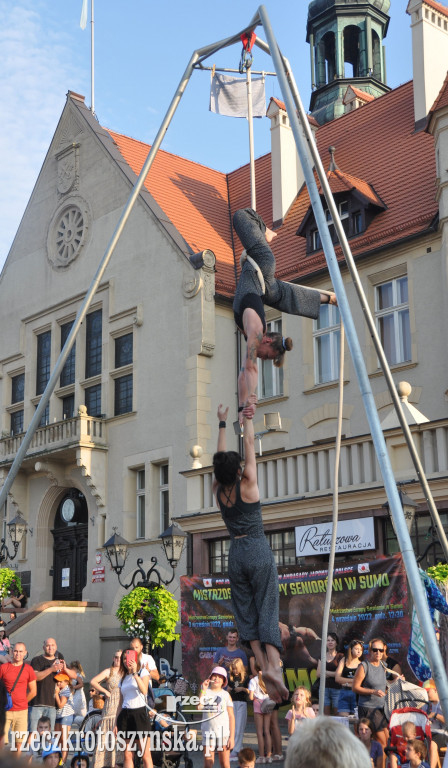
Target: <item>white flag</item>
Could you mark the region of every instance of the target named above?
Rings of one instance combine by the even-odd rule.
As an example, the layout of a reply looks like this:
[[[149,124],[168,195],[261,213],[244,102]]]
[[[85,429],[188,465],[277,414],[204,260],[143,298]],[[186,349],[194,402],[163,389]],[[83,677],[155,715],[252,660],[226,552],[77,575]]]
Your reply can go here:
[[[80,28],[85,29],[87,23],[88,5],[88,0],[83,0],[81,15],[80,22]]]
[[[229,116],[247,118],[248,114],[247,93],[247,82],[245,78],[237,78],[215,73],[211,80],[210,105],[210,111],[216,113]],[[265,90],[263,77],[251,79],[252,101],[253,117],[264,117],[266,113]]]

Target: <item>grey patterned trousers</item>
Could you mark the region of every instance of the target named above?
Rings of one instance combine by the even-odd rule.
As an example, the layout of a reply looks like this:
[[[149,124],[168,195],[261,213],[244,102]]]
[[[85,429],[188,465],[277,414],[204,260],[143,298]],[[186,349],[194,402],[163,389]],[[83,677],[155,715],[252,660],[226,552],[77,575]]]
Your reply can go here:
[[[255,270],[248,262],[244,264],[237,287],[233,307],[235,312],[239,312],[241,298],[248,293],[255,293],[263,297],[263,302],[273,308],[289,314],[299,315],[317,319],[320,309],[320,292],[291,283],[282,281],[275,278],[276,263],[274,255],[265,238],[266,227],[262,219],[252,208],[236,210],[233,219],[233,225],[240,240],[249,255],[256,261],[264,276],[266,290],[263,296]]]
[[[275,646],[282,652],[279,624],[279,597],[278,574],[274,556],[264,534],[257,536],[247,536],[231,540],[229,555],[229,576],[231,587],[231,603],[237,627],[242,641],[258,640],[262,643]]]

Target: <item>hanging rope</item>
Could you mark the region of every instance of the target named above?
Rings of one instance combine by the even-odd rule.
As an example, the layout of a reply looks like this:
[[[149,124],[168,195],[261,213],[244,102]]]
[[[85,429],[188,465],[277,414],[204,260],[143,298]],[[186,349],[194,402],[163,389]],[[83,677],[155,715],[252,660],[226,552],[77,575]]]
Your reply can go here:
[[[324,715],[324,704],[326,680],[326,649],[332,597],[332,590],[338,519],[338,501],[340,452],[342,431],[344,372],[344,353],[345,339],[344,326],[340,320],[340,353],[339,376],[339,391],[337,425],[337,431],[335,443],[335,453],[333,495],[332,530],[328,567],[327,585],[322,622],[321,663],[321,672],[319,688],[319,715]]]

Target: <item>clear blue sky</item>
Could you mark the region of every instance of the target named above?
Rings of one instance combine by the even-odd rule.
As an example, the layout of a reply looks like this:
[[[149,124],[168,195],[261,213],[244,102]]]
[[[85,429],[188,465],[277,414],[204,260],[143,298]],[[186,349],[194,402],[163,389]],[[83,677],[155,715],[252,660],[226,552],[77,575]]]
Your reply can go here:
[[[90,107],[90,0],[88,22],[84,31],[79,28],[82,0],[0,0],[0,49],[2,53],[2,74],[0,81],[0,266],[4,262],[40,169],[63,107],[68,89],[82,93]],[[193,51],[207,44],[229,37],[250,21],[259,6],[256,0],[229,0],[222,2],[199,0],[95,0],[95,111],[102,125],[149,143],[153,140]],[[247,124],[245,120],[213,115],[209,111],[210,74],[195,72],[162,145],[164,149],[226,172],[248,162]],[[266,0],[265,5],[276,37],[283,52],[290,60],[305,109],[309,107],[310,89],[309,45],[305,42],[308,0]],[[386,41],[387,82],[393,88],[412,78],[410,17],[406,13],[407,0],[391,0],[391,20]],[[255,147],[256,157],[270,150],[270,121],[265,118],[255,121]],[[221,52],[209,61],[219,66],[238,68],[241,48],[239,44]],[[253,69],[273,70],[270,58],[255,48]],[[271,96],[282,97],[275,78],[267,78],[267,102]]]

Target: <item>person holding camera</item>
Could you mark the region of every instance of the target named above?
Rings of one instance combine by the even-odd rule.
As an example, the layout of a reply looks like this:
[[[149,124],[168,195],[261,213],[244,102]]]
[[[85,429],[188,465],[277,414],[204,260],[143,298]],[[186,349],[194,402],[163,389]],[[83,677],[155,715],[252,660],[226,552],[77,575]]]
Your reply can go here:
[[[64,657],[57,649],[57,644],[54,638],[48,638],[44,641],[42,654],[33,658],[31,662],[31,666],[34,670],[36,674],[37,686],[37,695],[30,701],[28,727],[30,734],[37,731],[37,723],[40,717],[45,716],[49,716],[51,723],[51,731],[54,731],[56,715],[56,704],[54,694],[54,675],[62,673],[66,673],[69,678],[76,678],[76,671],[68,668],[65,662]]]

